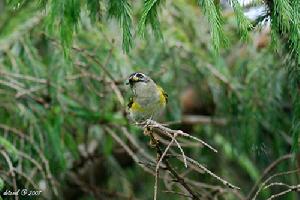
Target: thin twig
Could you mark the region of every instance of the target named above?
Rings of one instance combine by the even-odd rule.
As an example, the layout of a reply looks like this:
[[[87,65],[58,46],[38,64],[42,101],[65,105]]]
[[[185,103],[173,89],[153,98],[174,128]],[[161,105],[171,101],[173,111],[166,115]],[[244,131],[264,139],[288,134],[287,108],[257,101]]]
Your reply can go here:
[[[162,191],[162,192],[175,194],[181,196],[190,198],[194,198],[192,196],[182,193],[178,192],[165,190],[166,191]]]
[[[46,84],[47,82],[47,80],[45,79],[35,77],[26,75],[24,74],[12,73],[2,70],[0,70],[0,75],[10,76],[15,78],[19,78],[20,79],[29,81],[38,83],[42,84]]]
[[[152,174],[154,174],[154,172],[150,170],[151,169],[145,167],[145,166],[141,164],[140,160],[135,154],[122,140],[112,129],[106,126],[104,128],[109,135],[111,135],[111,136],[118,144],[124,148],[124,149],[132,159],[146,171]]]
[[[270,197],[266,200],[271,200],[277,198],[286,194],[293,191],[299,192],[300,190],[300,185],[296,185],[294,186],[290,186],[289,189],[288,189],[276,194],[274,194]]]
[[[31,178],[24,173],[19,170],[18,171],[15,167],[14,170],[14,171],[21,176],[25,178],[23,179],[26,179],[28,183],[29,182],[34,188],[35,189],[37,189],[35,190],[39,189],[38,185],[35,183],[34,182]]]
[[[277,165],[286,160],[292,158],[292,154],[287,154],[279,158],[270,164],[264,171],[260,178],[254,185],[251,189],[246,199],[248,200],[252,197],[260,182],[262,182],[265,177],[266,177],[268,173],[274,169]]]
[[[184,164],[186,168],[188,167],[187,164],[187,162],[185,154],[182,148],[181,147],[181,146],[177,140],[175,139],[175,142],[180,150],[183,158]],[[173,137],[175,138],[175,136]]]
[[[198,162],[189,157],[187,157],[187,161],[191,162],[191,163],[196,165],[204,171],[224,184],[226,186],[232,189],[235,189],[240,190],[240,188],[236,186],[235,186],[212,172],[208,169]],[[176,157],[180,157],[180,155],[173,155]]]
[[[156,162],[155,158],[145,151],[145,149],[140,146],[137,141],[134,137],[133,134],[130,134],[127,129],[128,128],[122,127],[120,128],[122,132],[128,140],[137,151],[137,154],[139,154],[143,156],[145,158],[149,160],[154,163]]]
[[[264,189],[268,182],[272,179],[276,177],[277,177],[290,174],[295,173],[300,171],[300,169],[296,169],[298,170],[293,170],[285,172],[277,173],[271,176],[262,183],[261,186],[260,186],[252,199],[253,200],[255,200],[262,189]]]
[[[13,187],[14,191],[17,191],[17,187],[15,173],[15,168],[13,166],[12,162],[7,153],[3,150],[1,150],[0,153],[2,154],[6,161],[9,167],[9,174],[11,175],[13,182]],[[15,200],[18,200],[19,199],[18,195],[15,195]]]
[[[52,193],[56,196],[58,196],[58,191],[56,185],[56,183],[52,175],[49,167],[49,163],[42,151],[40,149],[28,136],[17,129],[10,127],[4,124],[0,124],[0,128],[8,131],[16,135],[30,144],[33,148],[38,154],[44,165],[47,179],[51,185],[50,189],[54,192]]]
[[[228,122],[225,118],[221,118],[210,116],[212,117],[200,115],[183,115],[182,118],[181,122],[184,124],[188,124],[192,125],[199,124],[212,124],[222,126],[226,125]]]
[[[189,193],[193,198],[195,200],[199,200],[198,196],[196,194],[191,188],[179,174],[173,169],[169,163],[167,158],[166,158],[162,161],[165,165],[167,170],[174,176],[175,180],[183,186]],[[159,142],[158,141],[155,143],[155,147],[157,152],[160,158],[163,154],[163,153],[159,146]],[[152,132],[153,131],[149,132],[152,133]],[[153,135],[152,137],[154,138]]]
[[[162,154],[163,155],[159,155],[159,159],[156,165],[155,172],[155,178],[154,193],[154,200],[157,200],[157,191],[158,185],[159,169],[160,165],[165,156],[169,149],[176,139],[177,134],[175,134],[172,139],[171,141],[166,148]]]
[[[175,133],[181,136],[185,137],[190,138],[199,142],[210,149],[216,153],[217,153],[217,150],[210,145],[205,142],[202,140],[187,133],[182,132],[184,131],[178,130],[173,130],[158,123],[154,121],[149,119],[150,120],[146,120],[146,123],[148,127],[152,128],[154,132],[159,133],[165,134],[166,136],[170,137],[170,135],[168,134],[174,135]]]
[[[176,145],[179,149],[182,155],[184,163],[184,165],[187,169],[187,166],[186,157],[184,152],[180,144],[175,137],[176,134],[176,138],[178,133],[175,133],[174,136],[167,132],[165,133],[171,138],[172,138],[173,141],[173,138]],[[160,139],[161,142],[167,142],[162,140],[164,139]],[[171,144],[170,144],[168,141],[168,145],[171,145],[172,147],[173,143]]]

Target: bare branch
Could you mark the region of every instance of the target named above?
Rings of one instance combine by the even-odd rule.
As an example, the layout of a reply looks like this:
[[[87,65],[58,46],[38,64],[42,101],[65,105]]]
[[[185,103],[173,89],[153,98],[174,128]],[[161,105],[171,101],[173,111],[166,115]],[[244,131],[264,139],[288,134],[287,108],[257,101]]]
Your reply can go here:
[[[215,174],[205,167],[198,162],[189,157],[187,157],[187,161],[188,161],[193,164],[194,164],[207,173],[221,182],[226,186],[232,189],[235,189],[240,190],[240,188],[236,186],[235,186],[227,181],[223,179],[217,175]],[[173,155],[176,157],[180,157],[180,155]]]
[[[106,126],[104,128],[109,135],[111,135],[112,138],[113,136],[113,138],[119,145],[123,147],[125,151],[129,154],[132,159],[146,171],[149,172],[149,173],[154,175],[154,172],[150,170],[151,169],[145,167],[141,162],[140,160],[130,148],[129,146],[124,143],[120,137],[118,136],[117,135],[112,129]]]
[[[155,133],[162,134],[168,136],[169,138],[171,133],[171,135],[178,134],[180,136],[186,137],[197,141],[199,142],[210,149],[216,153],[217,153],[217,150],[210,145],[205,142],[202,140],[187,133],[182,132],[184,131],[178,130],[173,130],[158,123],[152,120],[146,120],[146,123],[145,123],[148,127],[152,128]]]
[[[252,199],[253,200],[255,200],[262,189],[264,189],[268,182],[272,179],[276,177],[282,176],[295,173],[300,171],[300,169],[296,169],[298,170],[293,170],[285,172],[277,173],[271,176],[263,182],[260,186]]]
[[[270,164],[264,171],[261,177],[260,178],[255,184],[250,191],[250,192],[247,197],[247,200],[251,199],[252,195],[253,195],[260,182],[262,182],[265,177],[266,177],[268,173],[274,169],[277,165],[286,160],[292,158],[292,154],[287,154],[279,158]]]
[[[169,149],[176,139],[175,139],[177,135],[176,133],[172,138],[171,142],[168,145],[162,154],[163,155],[159,155],[158,159],[159,157],[159,159],[156,165],[155,172],[155,178],[154,193],[154,200],[157,200],[157,191],[158,183],[159,171],[159,167],[161,163]]]
[[[282,196],[288,193],[293,191],[298,192],[300,191],[300,183],[299,185],[291,186],[288,187],[290,188],[279,193],[272,195],[270,198],[266,199],[269,200],[277,198]]]
[[[180,196],[187,197],[192,199],[193,197],[189,195],[183,193],[172,191],[164,190],[166,191],[161,191],[167,193],[172,193]]]
[[[58,191],[56,185],[57,183],[53,177],[49,167],[49,163],[45,156],[39,147],[33,142],[31,138],[27,135],[23,133],[17,129],[10,127],[4,124],[0,124],[0,128],[10,132],[16,135],[22,139],[23,139],[31,145],[33,149],[37,152],[44,165],[47,179],[51,185],[51,187],[50,187],[53,192],[55,196],[58,196]]]
[[[13,187],[14,191],[17,191],[17,187],[15,173],[15,168],[13,166],[12,162],[7,153],[3,150],[1,150],[0,153],[2,154],[6,161],[9,167],[9,174],[11,175],[13,182]],[[19,199],[18,195],[15,195],[15,200],[18,200]]]
[[[194,200],[199,200],[199,198],[198,196],[185,181],[184,178],[183,178],[173,169],[169,163],[167,158],[166,157],[163,161],[164,165],[165,163],[166,168],[174,177],[176,181],[177,182],[179,183],[187,190]],[[163,153],[160,147],[158,141],[155,145],[156,150],[160,158],[163,154]]]

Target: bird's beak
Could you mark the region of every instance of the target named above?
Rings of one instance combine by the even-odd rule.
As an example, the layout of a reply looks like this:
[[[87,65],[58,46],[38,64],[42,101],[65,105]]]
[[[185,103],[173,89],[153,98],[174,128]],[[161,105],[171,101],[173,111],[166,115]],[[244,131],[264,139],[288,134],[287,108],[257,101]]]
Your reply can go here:
[[[131,83],[136,82],[140,79],[139,78],[134,76],[135,77],[131,77],[124,83],[127,85],[129,85]]]
[[[140,79],[139,78],[135,76],[130,79],[134,82],[136,82]]]

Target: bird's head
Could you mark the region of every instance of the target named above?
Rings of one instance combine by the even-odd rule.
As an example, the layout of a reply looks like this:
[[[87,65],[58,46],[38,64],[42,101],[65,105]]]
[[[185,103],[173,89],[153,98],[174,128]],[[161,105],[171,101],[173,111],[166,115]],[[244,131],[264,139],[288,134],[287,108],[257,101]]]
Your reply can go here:
[[[136,72],[134,73],[132,73],[129,77],[126,82],[126,84],[131,86],[132,88],[135,84],[140,83],[146,83],[150,81],[151,79],[149,77],[142,73]]]

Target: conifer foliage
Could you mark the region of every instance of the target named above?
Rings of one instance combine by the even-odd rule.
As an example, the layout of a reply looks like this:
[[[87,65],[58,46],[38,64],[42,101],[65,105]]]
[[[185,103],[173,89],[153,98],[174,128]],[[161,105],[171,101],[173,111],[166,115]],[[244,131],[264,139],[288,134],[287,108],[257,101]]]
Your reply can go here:
[[[245,5],[239,0],[33,0],[0,0],[0,200],[5,190],[16,190],[20,188],[44,191],[36,198],[55,199],[152,199],[155,184],[157,199],[180,199],[184,198],[205,199],[272,199],[276,197],[288,200],[296,199],[300,190],[298,174],[300,118],[300,0],[254,0]],[[172,138],[168,133],[158,138],[161,143],[156,145],[158,152],[149,145],[149,135],[128,120],[126,105],[131,96],[130,89],[124,83],[129,74],[136,71],[143,72],[153,78],[168,94],[168,103],[164,120],[168,126],[160,130],[182,130],[190,134],[189,138],[200,138],[207,142],[202,144],[177,136]],[[161,160],[161,167],[155,166],[159,150],[166,158]],[[264,10],[251,19],[247,13],[252,10]],[[217,150],[219,153],[210,152],[203,144]],[[182,132],[170,132],[187,136]]]
[[[49,17],[49,25],[53,28],[59,28],[61,33],[61,38],[62,44],[66,47],[70,47],[73,35],[80,20],[80,11],[85,8],[89,11],[91,19],[96,20],[100,20],[100,16],[110,16],[118,20],[122,30],[123,42],[123,48],[127,53],[133,45],[133,38],[132,32],[138,32],[140,36],[144,36],[147,23],[151,26],[152,30],[158,38],[162,37],[160,26],[159,14],[161,9],[169,9],[164,6],[164,0],[144,0],[137,28],[132,27],[132,4],[138,2],[132,2],[128,0],[123,0],[119,1],[115,0],[110,1],[94,0],[89,1],[71,0],[62,1],[54,0],[44,0],[34,2],[43,8]],[[289,34],[288,38],[292,46],[291,51],[295,53],[299,52],[299,1],[280,0],[276,1],[270,0],[257,0],[256,4],[266,4],[269,14],[264,16],[269,18],[272,23],[272,31],[276,32],[277,36],[281,36],[285,34]],[[222,9],[220,5],[220,1],[208,0],[198,0],[199,7],[206,15],[209,22],[213,45],[217,49],[222,45],[226,44],[226,37],[222,26],[223,18],[221,13]],[[248,31],[253,28],[250,22],[244,15],[243,8],[238,0],[228,0],[233,9],[236,16],[236,20],[238,24],[242,38],[247,38]],[[20,9],[24,4],[29,3],[25,0],[8,0],[9,5],[14,9]],[[101,13],[107,11],[107,13]]]

